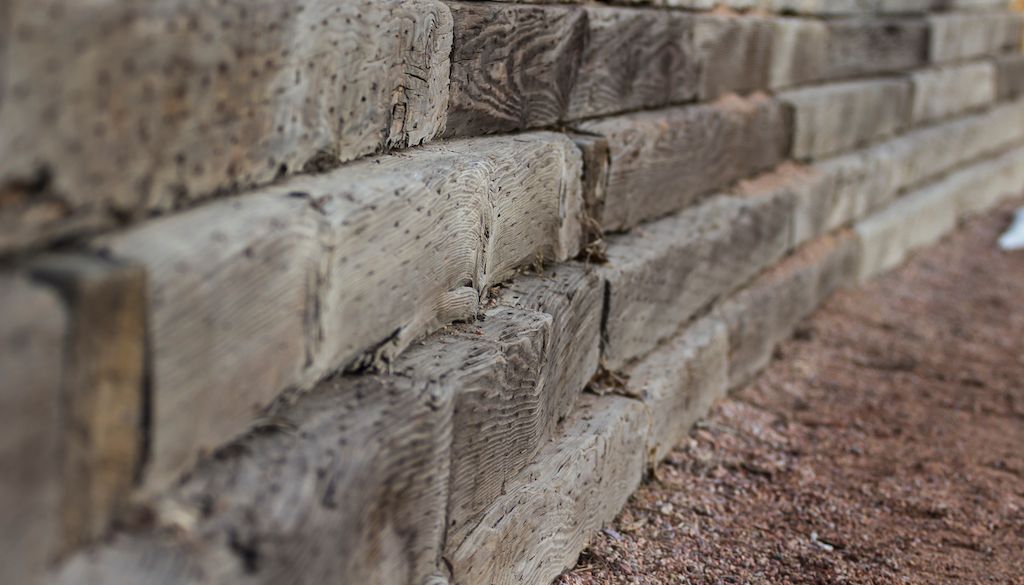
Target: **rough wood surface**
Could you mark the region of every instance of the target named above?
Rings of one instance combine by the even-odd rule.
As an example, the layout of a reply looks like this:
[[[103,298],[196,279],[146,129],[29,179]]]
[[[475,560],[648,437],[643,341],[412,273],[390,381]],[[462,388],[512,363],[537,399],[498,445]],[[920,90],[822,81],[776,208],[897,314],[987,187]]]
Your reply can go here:
[[[196,199],[268,182],[284,174],[316,169],[384,149],[420,144],[443,130],[447,103],[452,23],[448,7],[436,0],[260,1],[231,0],[213,5],[203,0],[172,0],[158,3],[9,0],[12,35],[7,44],[0,113],[0,185],[6,202],[0,214],[0,252],[111,224],[115,220],[177,206]]]
[[[297,584],[350,583],[421,585],[444,583],[441,556],[451,434],[452,392],[446,385],[415,382],[395,377],[334,378],[273,415],[260,430],[229,447],[203,466],[182,486],[152,504],[156,526],[73,558],[52,581],[59,585],[87,583],[152,583],[156,584],[207,583]]]
[[[620,231],[686,207],[700,196],[726,187],[734,181],[772,167],[785,158],[789,145],[788,125],[784,110],[778,103],[765,96],[756,95],[748,100],[730,96],[709,104],[638,113],[579,124],[581,130],[606,137],[609,142],[611,162],[602,224],[605,230]]]
[[[587,251],[587,246],[603,238],[603,228],[601,224],[607,192],[611,162],[610,146],[607,138],[599,136],[571,133],[570,137],[580,151],[582,158],[583,172],[581,189],[584,205],[584,235],[583,248]]]
[[[22,276],[8,273],[0,275],[0,425],[0,522],[4,528],[0,543],[0,582],[33,585],[44,583],[40,575],[58,553],[61,545],[61,496],[64,490],[61,480],[62,439],[65,420],[62,410],[62,389],[68,317],[57,294],[48,287],[37,285]]]
[[[687,321],[717,298],[727,295],[783,255],[790,241],[790,228],[793,202],[789,193],[783,191],[764,196],[717,197],[692,210],[645,225],[642,230],[610,239],[608,251],[609,264],[601,269],[608,286],[606,305],[604,360],[609,368],[620,369],[631,360],[648,353],[661,341],[673,337]]]
[[[728,352],[729,388],[736,388],[746,383],[770,361],[776,345],[788,337],[800,321],[809,314],[836,288],[851,283],[855,277],[858,264],[858,242],[848,232],[837,236],[829,235],[813,241],[765,273],[749,286],[726,301],[716,309],[715,316],[725,324],[728,330]]]
[[[548,407],[545,393],[556,389],[545,387],[544,378],[553,331],[552,316],[539,312],[499,306],[484,313],[484,321],[455,326],[412,347],[399,358],[393,368],[394,374],[416,380],[440,381],[452,387],[454,395],[453,431],[451,449],[450,493],[447,504],[447,539],[459,541],[475,527],[490,504],[504,492],[507,483],[532,460],[541,446],[549,440],[557,417]]]
[[[564,263],[551,268],[541,274],[518,277],[501,290],[496,300],[501,304],[546,313],[552,317],[552,328],[548,346],[543,385],[542,400],[553,421],[564,419],[571,410],[580,393],[598,370],[600,355],[601,320],[604,303],[604,283],[596,269],[577,263]]]
[[[636,109],[658,107],[687,101],[697,96],[698,64],[693,52],[693,18],[684,13],[596,6],[587,6],[588,38],[578,79],[571,93],[567,117],[574,120]]]
[[[576,83],[588,34],[586,13],[578,8],[486,3],[451,2],[450,6],[454,20],[454,31],[450,96],[446,136],[469,136],[553,125],[566,116],[571,91]]]
[[[934,62],[946,62],[993,54],[1018,45],[1021,40],[1021,15],[1006,11],[989,13],[961,13],[939,14],[928,16],[928,23],[931,30],[929,51],[930,59]]]
[[[540,133],[520,136],[457,141],[357,163],[324,175],[300,178],[249,196],[221,202],[151,223],[99,243],[114,255],[138,260],[149,268],[153,296],[149,309],[154,361],[154,437],[148,478],[157,487],[191,464],[197,456],[241,433],[262,408],[288,387],[307,387],[326,374],[347,366],[383,366],[414,340],[447,323],[475,315],[480,296],[523,266],[575,257],[582,237],[579,152],[568,138],[558,134]]]
[[[869,80],[837,83],[785,92],[778,98],[792,108],[794,123],[792,152],[794,157],[801,160],[816,159],[848,150],[899,133],[908,125],[911,111],[912,87],[906,80]]]
[[[572,566],[594,531],[615,516],[639,484],[644,467],[644,446],[648,425],[643,405],[638,401],[610,395],[599,398],[588,396],[565,425],[560,435],[538,454],[534,462],[506,487],[506,491],[491,507],[476,529],[446,556],[452,570],[453,582],[462,585],[519,585],[525,583],[549,583],[562,571]]]
[[[928,55],[929,27],[922,19],[872,19],[851,18],[828,21],[828,41],[826,55],[826,68],[822,78],[834,79],[907,70],[925,64]]]
[[[628,377],[628,391],[642,400],[647,410],[651,426],[647,437],[646,452],[648,465],[653,467],[686,437],[692,425],[709,410],[714,401],[723,396],[728,386],[728,352],[729,346],[726,327],[716,319],[704,318],[687,327],[683,333],[660,346],[625,372]]]
[[[986,61],[917,71],[912,73],[913,95],[911,117],[912,124],[921,124],[946,118],[972,110],[980,109],[993,103],[996,98],[996,68],[994,64]]]
[[[62,373],[61,407],[64,430],[61,438],[62,460],[61,544],[63,552],[67,552],[105,534],[119,514],[124,511],[141,465],[146,438],[144,429],[146,336],[145,319],[145,273],[140,267],[123,265],[106,260],[79,255],[47,255],[33,260],[28,269],[34,278],[53,287],[61,296],[69,316]]]
[[[703,15],[695,17],[694,41],[700,65],[700,82],[698,95],[701,100],[713,99],[729,92],[747,93],[768,88],[774,58],[773,43],[775,35],[773,21],[767,18],[750,16]]]

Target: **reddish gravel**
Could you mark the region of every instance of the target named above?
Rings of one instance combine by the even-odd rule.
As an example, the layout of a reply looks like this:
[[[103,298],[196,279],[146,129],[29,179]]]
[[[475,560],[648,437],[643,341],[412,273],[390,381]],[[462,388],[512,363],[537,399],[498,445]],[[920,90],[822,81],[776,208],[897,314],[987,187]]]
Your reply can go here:
[[[756,382],[723,402],[638,492],[618,519],[600,534],[575,569],[559,578],[557,585],[631,584],[890,583],[975,583],[1024,584],[1024,253],[999,252],[994,241],[1010,221],[1010,205],[970,222],[938,246],[916,255],[907,265],[865,287],[837,294],[777,352],[777,358]]]

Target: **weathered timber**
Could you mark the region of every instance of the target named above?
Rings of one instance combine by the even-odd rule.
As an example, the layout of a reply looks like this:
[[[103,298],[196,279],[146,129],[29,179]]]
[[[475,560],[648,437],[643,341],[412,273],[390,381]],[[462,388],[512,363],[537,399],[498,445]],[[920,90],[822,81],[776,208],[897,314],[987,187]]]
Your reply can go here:
[[[802,18],[773,18],[772,23],[774,31],[769,77],[770,87],[774,89],[786,88],[822,79],[826,75],[829,31],[827,24],[818,20]]]
[[[789,147],[788,117],[780,104],[762,94],[746,100],[730,95],[711,104],[675,108],[627,115],[579,124],[581,130],[607,137],[610,150],[610,168],[602,224],[604,230],[621,231],[688,206],[700,196],[726,187],[736,180],[773,167],[785,157]]]
[[[940,63],[994,54],[1019,44],[1021,40],[1021,14],[1005,11],[987,13],[955,13],[929,15],[928,22],[931,32],[930,36],[929,55],[931,61]]]
[[[1024,95],[1024,53],[1014,53],[1000,56],[994,61],[997,71],[997,99],[1002,100],[1016,99]]]
[[[306,387],[339,367],[384,365],[415,339],[447,323],[476,315],[479,298],[493,285],[510,277],[520,266],[575,257],[582,238],[581,156],[568,138],[555,134],[538,134],[451,142],[357,163],[324,175],[299,178],[252,195],[214,204],[148,224],[97,243],[115,256],[135,259],[149,267],[152,295],[149,311],[154,360],[154,420],[153,455],[147,475],[154,485],[168,481],[198,456],[242,432],[257,413],[287,387]]]
[[[454,30],[449,107],[446,132],[447,136],[469,136],[553,125],[566,116],[570,95],[576,83],[588,35],[586,12],[578,8],[490,3],[451,2]]]
[[[103,535],[125,508],[143,460],[146,438],[144,429],[146,336],[145,323],[145,274],[142,268],[86,256],[61,254],[35,258],[28,267],[35,279],[55,288],[61,296],[68,315],[68,329],[62,366],[61,417],[65,429],[61,438],[62,483],[61,524],[62,551],[67,552]]]
[[[800,160],[816,159],[848,150],[898,133],[908,125],[911,111],[911,84],[903,80],[869,80],[838,83],[786,92],[778,98],[792,108],[794,121],[792,156]]]
[[[704,318],[687,327],[683,333],[660,346],[627,370],[629,392],[642,400],[647,410],[650,423],[646,446],[647,464],[653,467],[684,439],[693,424],[708,411],[715,400],[723,396],[728,386],[728,347],[727,330],[719,320]]]
[[[996,68],[994,64],[986,61],[916,71],[911,74],[911,81],[913,85],[913,95],[911,115],[911,123],[916,125],[939,120],[988,106],[996,100]]]
[[[545,313],[553,317],[547,352],[547,362],[544,368],[542,399],[551,419],[558,420],[565,418],[571,410],[579,395],[598,369],[600,357],[601,320],[604,303],[604,284],[596,269],[577,263],[564,263],[555,266],[540,274],[519,276],[501,290],[497,296],[497,302],[503,305]]]
[[[587,246],[603,238],[603,227],[601,223],[607,192],[611,160],[610,147],[607,137],[572,133],[570,137],[580,151],[582,159],[582,196],[584,204],[584,240],[582,244],[585,251]]]
[[[505,493],[494,502],[483,519],[464,541],[452,543],[445,558],[451,565],[453,582],[462,585],[516,585],[524,583],[549,583],[562,571],[572,566],[594,531],[614,517],[640,482],[644,467],[644,444],[649,425],[641,402],[613,395],[601,397],[587,396],[564,426],[560,435],[538,454],[535,461],[506,486]]]
[[[7,273],[0,276],[0,428],[0,523],[4,528],[0,543],[0,582],[33,585],[44,583],[41,576],[48,564],[56,558],[61,546],[61,499],[64,488],[61,482],[61,467],[64,414],[62,410],[62,389],[66,340],[69,324],[67,314],[57,294],[48,287],[35,284],[23,276]]]
[[[828,21],[828,38],[824,79],[835,79],[866,75],[901,71],[922,65],[927,61],[929,36],[929,26],[921,19],[895,18],[870,19],[850,18]]]
[[[661,341],[673,337],[688,320],[715,300],[730,293],[783,255],[791,239],[790,230],[793,202],[789,192],[782,191],[760,196],[718,196],[694,209],[645,225],[642,230],[609,239],[608,262],[601,270],[607,282],[604,359],[609,368],[620,369],[630,361],[649,352]]]
[[[313,0],[309,2],[229,0],[212,6],[203,0],[176,0],[162,3],[11,0],[6,44],[0,119],[0,186],[6,202],[0,214],[0,253],[91,230],[224,192],[267,183],[284,174],[319,169],[380,150],[424,143],[443,130],[447,108],[452,25],[449,9],[438,0]]]
[[[696,54],[700,61],[700,82],[698,95],[701,100],[713,99],[729,92],[747,93],[768,88],[772,68],[774,31],[771,19],[749,16],[711,15],[695,16],[694,35]]]
[[[1024,183],[1024,150],[1018,149],[975,163],[900,197],[894,203],[877,213],[857,223],[855,227],[864,251],[859,276],[862,281],[897,266],[914,249],[931,244],[954,229],[958,220],[965,216],[983,211],[1007,196],[1017,194]]]
[[[570,97],[567,119],[575,120],[626,111],[684,102],[696,98],[698,86],[698,64],[693,47],[693,17],[684,13],[595,6],[586,6],[588,37],[579,75]]]
[[[330,379],[292,405],[280,408],[258,430],[223,451],[197,469],[187,481],[151,504],[156,526],[78,555],[63,566],[52,583],[63,585],[83,583],[214,583],[293,584],[356,583],[419,585],[444,582],[441,557],[451,435],[452,393],[446,385],[411,381],[399,377],[366,377]]]
[[[412,347],[397,360],[393,368],[394,374],[414,379],[438,381],[452,386],[454,397],[453,432],[451,450],[450,494],[447,504],[447,539],[461,540],[474,527],[491,503],[503,493],[506,484],[531,461],[540,447],[549,439],[558,415],[549,410],[545,394],[556,389],[544,387],[543,378],[552,333],[552,316],[539,312],[499,306],[484,313],[485,321],[454,326]]]
[[[997,106],[983,113],[959,118],[949,122],[911,132],[878,146],[877,156],[887,165],[893,185],[900,189],[910,188],[921,184],[961,165],[993,153],[998,153],[1021,142],[1024,138],[1024,99]]]
[[[829,295],[837,288],[853,282],[858,267],[859,249],[857,240],[848,231],[835,235],[826,235],[802,247],[795,253],[764,273],[749,286],[721,304],[714,313],[728,327],[729,363],[729,388],[736,388],[746,383],[770,361],[776,345],[788,337],[800,321],[811,313]]]

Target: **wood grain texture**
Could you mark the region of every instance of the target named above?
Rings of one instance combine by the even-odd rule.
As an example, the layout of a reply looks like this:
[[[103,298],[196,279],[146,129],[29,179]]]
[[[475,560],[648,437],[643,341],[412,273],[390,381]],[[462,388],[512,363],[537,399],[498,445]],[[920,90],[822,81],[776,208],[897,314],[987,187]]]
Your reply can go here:
[[[0,250],[4,252],[78,233],[211,196],[269,182],[285,174],[320,169],[386,148],[398,148],[428,141],[443,129],[447,104],[452,22],[447,6],[436,0],[259,1],[233,0],[211,4],[203,0],[100,2],[10,0],[10,29],[0,122],[0,188],[7,194],[0,218]]]
[[[54,583],[273,583],[316,584],[341,582],[407,585],[443,584],[441,558],[451,433],[452,393],[446,385],[415,382],[396,377],[345,377],[328,380],[292,405],[278,409],[264,427],[222,451],[217,458],[205,463],[181,486],[152,504],[156,526],[134,536],[77,556],[61,569]]]
[[[393,367],[397,375],[414,379],[439,381],[452,386],[454,394],[454,412],[451,450],[450,493],[447,504],[447,537],[449,542],[462,540],[478,523],[489,505],[504,492],[506,484],[531,461],[541,446],[549,440],[557,417],[546,405],[544,379],[553,330],[551,315],[503,306],[484,312],[484,321],[457,325],[429,338],[405,352]]]
[[[602,239],[604,230],[601,221],[603,215],[608,186],[611,161],[611,157],[609,141],[606,137],[574,133],[568,134],[581,153],[583,168],[582,187],[582,195],[584,203],[584,239],[582,243],[584,250],[587,245]]]
[[[683,441],[698,418],[705,415],[715,401],[723,396],[728,386],[728,363],[729,345],[726,326],[716,319],[704,318],[687,327],[684,332],[660,346],[627,370],[629,392],[640,397],[646,407],[651,424],[646,443],[647,464],[652,467]]]
[[[771,359],[775,346],[790,336],[795,327],[837,288],[853,283],[857,271],[859,250],[856,238],[846,232],[816,239],[760,276],[755,282],[720,305],[713,314],[728,328],[728,340],[729,388],[737,388],[750,381]]]
[[[61,407],[64,430],[60,439],[62,452],[61,551],[66,553],[104,535],[126,507],[144,456],[145,380],[146,339],[145,316],[146,299],[145,274],[141,268],[82,255],[52,254],[35,258],[28,267],[33,278],[54,288],[61,297],[69,316],[62,371]]]
[[[990,62],[978,62],[916,71],[910,75],[913,86],[913,95],[911,117],[911,123],[916,125],[944,119],[973,110],[981,109],[993,103],[996,98],[996,66]]]
[[[61,463],[64,416],[62,409],[62,389],[66,338],[68,333],[68,316],[57,294],[48,287],[38,285],[21,275],[5,273],[0,276],[0,423],[0,466],[4,470],[0,477],[0,525],[4,526],[0,550],[0,581],[7,583],[41,584],[43,571],[59,552],[61,544]]]
[[[608,286],[605,326],[604,359],[608,368],[620,369],[632,360],[648,353],[661,341],[674,337],[687,321],[718,298],[727,295],[782,256],[791,240],[790,225],[793,208],[792,196],[781,190],[768,196],[718,196],[691,210],[645,225],[643,230],[610,238],[608,250],[609,263],[601,269]]]
[[[611,395],[598,398],[588,395],[564,426],[562,431],[515,480],[509,483],[504,494],[494,502],[477,528],[446,557],[452,569],[453,582],[462,585],[509,585],[525,583],[549,583],[562,571],[572,566],[594,531],[613,518],[639,484],[644,466],[643,448],[648,426],[643,405],[637,401]]]
[[[897,134],[909,125],[912,105],[912,86],[907,80],[877,80],[844,82],[790,91],[780,95],[779,99],[792,109],[794,122],[792,156],[801,160],[813,160],[852,149]]]
[[[519,276],[502,289],[496,299],[502,305],[542,312],[552,317],[552,328],[547,351],[547,362],[544,369],[542,400],[549,415],[548,424],[563,419],[570,413],[580,394],[598,370],[600,355],[601,320],[604,303],[604,284],[597,270],[589,266],[573,262],[556,265],[540,274]]]
[[[412,341],[449,322],[476,315],[478,303],[492,285],[511,277],[518,268],[540,262],[565,260],[576,255],[582,238],[579,152],[568,138],[557,134],[543,133],[519,136],[458,141],[356,163],[324,175],[296,179],[248,196],[220,202],[150,223],[96,243],[115,256],[133,259],[147,266],[153,290],[149,311],[154,360],[154,453],[146,476],[153,487],[166,483],[203,453],[240,434],[261,409],[288,387],[307,388],[323,376],[344,367],[383,367]]]
[[[1006,11],[989,13],[955,13],[930,15],[927,20],[931,30],[929,50],[930,61],[940,63],[994,54],[1019,45],[1021,40],[1022,15]]]
[[[609,142],[611,161],[602,225],[605,230],[620,231],[686,207],[700,196],[725,187],[739,179],[773,167],[785,157],[789,147],[789,133],[786,113],[779,104],[766,96],[756,95],[746,100],[732,96],[708,104],[644,112],[579,124],[580,130],[607,137]]]
[[[451,2],[450,6],[454,21],[454,31],[450,95],[446,136],[470,136],[554,125],[565,117],[571,92],[576,82],[588,36],[586,13],[577,8],[485,3]]]
[[[822,78],[833,79],[901,71],[920,66],[928,61],[929,26],[923,19],[903,18],[880,18],[876,19],[846,18],[827,22],[828,30],[828,40],[826,52],[826,68]]]
[[[701,100],[713,99],[729,92],[747,93],[768,88],[774,56],[773,45],[775,35],[772,19],[750,16],[714,15],[700,15],[695,17],[694,32],[694,42],[700,63],[700,81],[698,95]]]
[[[570,96],[567,119],[576,120],[630,110],[658,107],[690,100],[697,95],[699,65],[693,49],[693,16],[682,13],[596,6],[585,6],[589,29],[588,37],[578,78]]]

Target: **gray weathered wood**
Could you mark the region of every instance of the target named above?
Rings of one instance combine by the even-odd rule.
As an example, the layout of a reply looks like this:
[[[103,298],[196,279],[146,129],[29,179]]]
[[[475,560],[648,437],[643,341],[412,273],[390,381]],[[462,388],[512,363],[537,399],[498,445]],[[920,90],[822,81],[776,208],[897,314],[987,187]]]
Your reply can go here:
[[[64,488],[61,482],[61,462],[64,419],[61,404],[66,340],[69,326],[68,317],[57,294],[51,289],[33,283],[22,276],[8,273],[0,275],[0,469],[0,524],[4,527],[0,543],[0,582],[32,585],[44,583],[41,576],[46,566],[58,555],[61,544],[61,498]]]
[[[155,525],[77,556],[61,568],[53,582],[59,585],[86,583],[210,583],[293,584],[356,583],[415,585],[444,582],[441,556],[451,434],[452,396],[450,387],[393,377],[348,377],[329,380],[291,406],[283,406],[264,426],[198,468],[184,484],[151,504]]]
[[[827,66],[829,29],[825,23],[815,19],[797,18],[783,18],[775,17],[772,21],[774,32],[770,73],[770,86],[774,89],[786,88],[822,79],[826,73]]]
[[[857,271],[859,250],[857,241],[849,232],[818,238],[767,271],[749,286],[721,304],[714,313],[728,327],[729,363],[729,388],[735,388],[746,383],[769,362],[776,345],[788,337],[800,321],[808,315],[835,289],[852,282]]]
[[[380,150],[424,143],[443,129],[447,104],[452,23],[448,7],[436,0],[287,0],[233,0],[211,4],[203,0],[101,2],[9,0],[12,34],[7,44],[0,116],[0,187],[8,202],[0,216],[0,250],[5,251],[88,230],[227,191],[270,182],[281,175],[328,166]]]
[[[816,159],[848,150],[899,133],[909,124],[912,94],[910,82],[903,80],[871,80],[838,83],[785,92],[778,98],[793,109],[794,124],[792,153],[794,157],[801,160]]]
[[[726,327],[717,319],[703,318],[686,328],[683,333],[661,345],[626,371],[630,393],[640,397],[646,407],[651,424],[646,443],[647,464],[654,466],[682,441],[698,418],[707,413],[714,401],[723,396],[728,386],[728,341]]]
[[[607,192],[610,168],[610,148],[607,138],[600,136],[572,133],[570,137],[581,152],[583,168],[582,185],[582,195],[584,203],[584,239],[582,243],[584,247],[603,238],[603,228],[601,224]]]
[[[878,146],[877,156],[886,164],[894,185],[901,189],[917,186],[963,164],[992,153],[998,153],[1024,140],[1024,99],[997,106],[983,113],[967,116],[920,130],[911,132]]]
[[[969,111],[983,108],[991,104],[996,99],[996,68],[993,63],[985,61],[916,71],[911,74],[913,93],[911,123],[916,125],[951,117]]]
[[[782,256],[789,244],[793,201],[789,192],[782,191],[760,196],[716,197],[696,208],[646,225],[632,233],[610,238],[608,252],[609,264],[601,269],[608,287],[606,306],[604,359],[609,368],[618,369],[653,349],[660,341],[672,338],[688,320],[719,297],[725,296]]]
[[[1024,95],[1024,53],[1014,53],[1000,56],[994,61],[997,69],[997,99],[1006,100],[1015,99]]]
[[[834,79],[907,70],[925,64],[928,55],[929,27],[922,19],[872,19],[851,18],[828,21],[828,39],[826,55],[826,67],[823,78]]]
[[[684,13],[596,6],[586,6],[586,12],[589,25],[588,38],[578,78],[570,97],[567,119],[574,120],[630,110],[656,107],[688,101],[696,96],[698,81],[698,63],[693,51],[693,17]]]
[[[863,249],[863,259],[858,278],[865,280],[896,266],[914,249],[931,244],[954,229],[959,219],[987,209],[1006,197],[1018,194],[1024,181],[1024,151],[1019,147],[1004,154],[993,156],[956,171],[903,196],[884,209],[857,223],[855,227]]]
[[[1017,45],[1021,42],[1021,14],[1006,11],[986,13],[955,13],[930,15],[927,20],[931,30],[929,52],[931,61],[940,63],[993,54]]]
[[[413,379],[440,381],[451,386],[454,393],[454,410],[447,526],[448,539],[461,540],[475,526],[490,504],[504,492],[506,484],[531,461],[541,446],[550,439],[558,415],[550,410],[545,393],[555,389],[545,387],[544,378],[553,331],[551,316],[540,312],[499,306],[484,313],[484,321],[454,326],[412,347],[397,360],[393,369],[395,374]]]
[[[581,130],[607,137],[610,146],[611,164],[602,224],[605,230],[619,231],[684,208],[700,196],[726,187],[734,181],[772,167],[785,158],[789,145],[787,117],[778,103],[764,96],[757,95],[746,100],[731,95],[709,104],[638,113],[579,124]]]
[[[774,56],[773,45],[775,34],[772,20],[760,17],[725,15],[702,15],[695,17],[694,34],[697,58],[701,61],[699,94],[701,100],[713,99],[729,92],[747,93],[768,88]]]
[[[604,283],[595,269],[578,263],[565,263],[554,266],[541,274],[518,277],[501,290],[496,300],[501,304],[546,313],[552,317],[552,328],[547,351],[542,398],[553,419],[560,420],[568,415],[581,392],[597,371],[600,358],[601,321],[604,304]]]
[[[638,401],[610,395],[602,397],[588,396],[565,425],[560,435],[546,447],[522,473],[507,485],[506,491],[490,508],[475,530],[462,542],[450,542],[447,557],[452,570],[453,582],[462,585],[519,585],[525,583],[549,583],[562,571],[572,566],[594,532],[616,515],[639,484],[644,467],[644,443],[649,425],[643,405]]]
[[[141,465],[146,438],[144,429],[146,328],[145,323],[145,273],[141,268],[81,255],[46,255],[32,261],[28,268],[34,278],[51,286],[60,294],[69,317],[61,371],[61,417],[64,430],[60,439],[62,452],[61,548],[66,552],[104,535],[118,515],[124,511]]]
[[[565,117],[571,92],[576,83],[587,37],[587,21],[585,12],[578,8],[486,3],[451,2],[454,30],[450,96],[446,136],[469,136],[553,125]]]
[[[523,266],[575,257],[582,237],[579,152],[568,138],[557,134],[539,134],[458,141],[360,162],[321,176],[298,178],[263,191],[152,222],[97,243],[115,256],[135,259],[149,268],[152,296],[149,310],[154,362],[154,449],[147,474],[151,486],[166,483],[204,452],[238,435],[263,408],[287,387],[305,388],[335,369],[356,365],[383,365],[414,340],[447,323],[475,315],[480,297]]]

